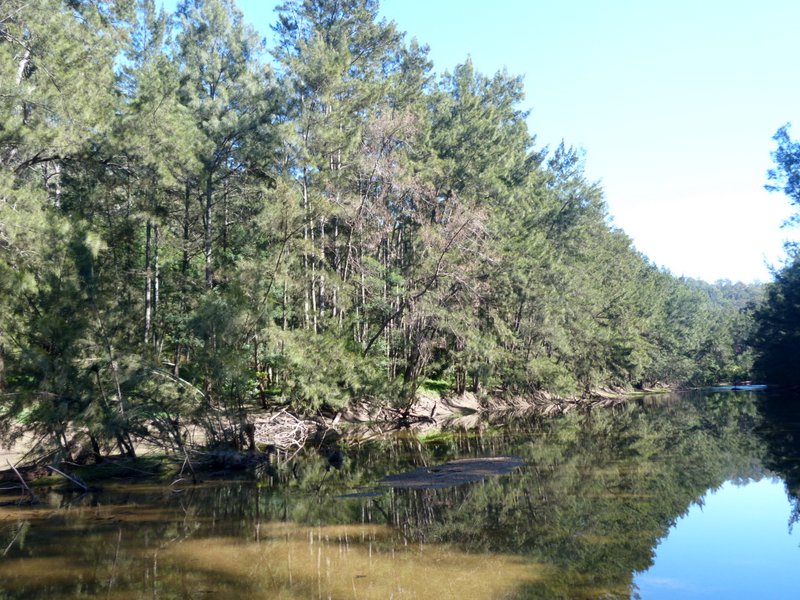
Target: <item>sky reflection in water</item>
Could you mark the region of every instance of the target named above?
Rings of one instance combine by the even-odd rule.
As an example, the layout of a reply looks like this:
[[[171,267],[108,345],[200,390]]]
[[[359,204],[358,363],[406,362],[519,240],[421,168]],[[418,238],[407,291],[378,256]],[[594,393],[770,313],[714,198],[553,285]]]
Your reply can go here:
[[[790,531],[788,520],[792,510],[782,480],[767,478],[741,486],[730,481],[705,497],[703,505],[695,504],[658,546],[654,565],[646,572],[637,576],[635,582],[643,599],[680,598],[744,598],[779,599],[797,597],[800,589],[800,527],[796,526]]]
[[[0,507],[0,600],[49,600],[104,597],[109,599],[217,597],[222,598],[433,598],[595,599],[602,598],[794,598],[800,588],[800,529],[788,536],[788,519],[800,513],[789,501],[782,480],[800,497],[800,402],[762,403],[763,392],[714,390],[630,402],[611,410],[578,411],[556,418],[506,419],[477,431],[450,431],[423,437],[401,435],[345,448],[347,457],[340,469],[330,469],[327,460],[316,451],[299,456],[273,480],[259,482],[208,482],[205,486],[109,483],[101,494],[76,497],[42,489],[39,507]],[[397,485],[399,474],[428,475],[438,481],[454,465],[463,477],[466,464],[480,467],[482,480],[444,486]],[[508,472],[482,472],[502,458]]]

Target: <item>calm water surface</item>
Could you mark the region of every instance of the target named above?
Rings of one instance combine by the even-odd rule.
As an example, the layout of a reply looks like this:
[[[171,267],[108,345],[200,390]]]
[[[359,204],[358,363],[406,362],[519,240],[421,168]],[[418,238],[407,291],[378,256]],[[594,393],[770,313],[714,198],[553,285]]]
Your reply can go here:
[[[800,593],[800,527],[787,531],[787,513],[791,513],[784,483],[777,478],[743,483],[726,482],[721,488],[707,495],[702,504],[695,504],[656,549],[655,564],[645,573],[637,576],[635,582],[642,598],[723,598],[727,599],[778,598],[796,598]]]
[[[420,440],[406,436],[345,448],[343,468],[333,470],[322,456],[309,455],[260,482],[216,482],[193,486],[109,484],[101,494],[77,497],[51,490],[43,507],[0,508],[0,598],[424,598],[788,598],[800,596],[800,538],[790,527],[798,514],[796,495],[800,492],[799,429],[796,411],[766,400],[766,392],[730,391],[635,400],[622,407],[547,419],[531,418],[487,425],[479,431],[441,434]],[[381,483],[384,477],[423,467],[441,476],[441,466],[460,458],[513,456],[508,472],[457,485],[430,488],[398,479]]]

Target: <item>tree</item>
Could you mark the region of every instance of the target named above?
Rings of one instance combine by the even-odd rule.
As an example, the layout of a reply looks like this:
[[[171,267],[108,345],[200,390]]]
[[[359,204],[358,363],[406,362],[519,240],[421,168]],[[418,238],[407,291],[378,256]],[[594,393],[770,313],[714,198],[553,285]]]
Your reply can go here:
[[[203,211],[203,245],[206,288],[211,289],[218,283],[215,279],[215,269],[225,264],[236,240],[232,225],[240,224],[253,216],[253,207],[249,203],[235,204],[236,196],[242,193],[236,185],[235,175],[266,176],[264,161],[273,155],[268,151],[266,157],[257,158],[274,137],[270,127],[276,112],[276,92],[269,82],[270,72],[257,62],[260,45],[253,29],[244,24],[241,13],[230,0],[185,0],[178,9],[182,28],[177,37],[179,66],[181,78],[180,97],[183,104],[189,108],[204,139],[198,147],[197,156],[202,168],[194,184],[202,197]],[[215,258],[216,245],[221,245],[222,258]],[[214,222],[221,217],[218,229]]]
[[[785,266],[775,274],[775,281],[767,286],[764,300],[755,311],[756,324],[753,342],[756,352],[755,366],[757,372],[770,383],[794,386],[800,384],[797,366],[798,357],[797,344],[800,334],[800,256],[796,245],[787,245],[788,257]],[[789,138],[789,124],[778,130],[773,138],[779,145],[772,155],[776,167],[768,171],[768,179],[772,182],[765,187],[769,190],[782,192],[788,196],[791,204],[799,209],[787,223],[796,224],[800,218],[800,143]]]
[[[586,394],[602,386],[643,387],[655,382],[708,382],[746,369],[746,352],[730,349],[742,344],[747,316],[719,287],[704,288],[654,268],[609,221],[601,187],[584,176],[581,151],[564,146],[538,149],[527,125],[522,80],[505,72],[481,75],[470,61],[435,77],[425,47],[406,40],[393,23],[380,19],[377,0],[291,0],[281,5],[276,25],[275,75],[264,59],[264,49],[232,0],[184,0],[173,20],[150,0],[75,2],[8,0],[0,12],[0,182],[0,379],[4,420],[23,420],[65,454],[74,450],[67,431],[89,441],[97,457],[115,448],[130,455],[139,435],[181,449],[187,423],[203,425],[208,441],[239,445],[249,409],[280,404],[306,413],[368,399],[408,416],[427,378],[446,379],[455,392]],[[783,129],[774,180],[795,194],[791,171],[796,150]]]
[[[767,285],[764,302],[754,311],[756,324],[753,341],[756,351],[755,369],[765,382],[795,387],[800,385],[800,371],[798,367],[800,359],[800,256],[795,252],[790,254],[789,263],[775,275],[775,281]]]
[[[789,199],[792,205],[796,206],[799,212],[790,219],[789,223],[796,223],[800,217],[800,143],[791,139],[789,135],[790,124],[786,124],[777,131],[773,138],[778,146],[772,154],[772,158],[776,168],[768,170],[767,176],[769,181],[774,182],[765,186],[768,191],[776,191],[784,193]]]

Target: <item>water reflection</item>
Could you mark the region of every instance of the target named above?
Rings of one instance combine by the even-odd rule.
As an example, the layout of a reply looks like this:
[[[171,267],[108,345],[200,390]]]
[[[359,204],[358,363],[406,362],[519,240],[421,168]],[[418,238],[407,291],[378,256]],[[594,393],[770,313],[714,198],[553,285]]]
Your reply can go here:
[[[643,598],[651,599],[668,598],[794,598],[800,588],[800,530],[787,531],[787,515],[790,511],[783,482],[774,478],[745,484],[729,482],[704,498],[703,502],[694,505],[657,549],[655,563],[647,572],[638,576],[635,582]]]
[[[0,509],[0,588],[0,598],[152,597],[309,598],[569,598],[630,597],[648,581],[635,573],[648,573],[671,528],[707,493],[728,481],[763,480],[767,476],[794,474],[797,454],[792,448],[791,419],[771,417],[755,393],[720,391],[696,395],[646,399],[613,409],[571,414],[555,419],[532,418],[496,424],[479,431],[441,434],[422,441],[406,436],[345,448],[342,469],[330,469],[325,459],[311,453],[263,484],[235,482],[189,487],[176,494],[166,486],[122,486],[76,500],[53,493],[46,508]],[[513,455],[521,460],[510,473],[439,490],[422,487],[389,488],[379,485],[385,476],[465,458]],[[787,504],[779,512],[785,526],[790,514]]]

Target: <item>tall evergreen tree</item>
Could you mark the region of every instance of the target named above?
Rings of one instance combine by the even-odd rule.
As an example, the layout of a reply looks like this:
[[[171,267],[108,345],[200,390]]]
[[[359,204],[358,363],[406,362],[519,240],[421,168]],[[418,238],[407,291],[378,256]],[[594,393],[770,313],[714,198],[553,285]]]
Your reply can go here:
[[[756,356],[755,363],[756,371],[770,383],[794,386],[799,385],[797,340],[800,336],[800,305],[798,301],[800,265],[798,245],[787,245],[788,256],[786,265],[775,274],[775,281],[767,286],[764,300],[755,313],[756,324],[753,339]],[[776,167],[767,173],[770,183],[765,187],[771,191],[781,191],[788,197],[791,204],[798,209],[787,223],[795,225],[800,221],[800,142],[791,139],[788,124],[779,129],[773,138],[778,143],[772,157]]]
[[[741,349],[747,318],[742,306],[724,298],[730,290],[677,279],[653,267],[609,221],[601,187],[584,176],[581,153],[565,146],[540,150],[527,126],[522,80],[503,72],[486,77],[469,60],[437,79],[425,49],[380,18],[377,0],[291,0],[281,5],[276,25],[275,76],[264,60],[264,49],[232,0],[184,0],[173,20],[150,0],[84,2],[7,0],[0,9],[0,395],[4,429],[35,431],[49,449],[70,455],[84,441],[98,458],[111,450],[131,454],[139,437],[182,449],[190,423],[204,427],[207,441],[241,446],[249,410],[282,404],[304,413],[365,399],[394,406],[407,417],[426,378],[446,379],[456,392],[527,394],[539,389],[579,395],[599,388],[683,382],[702,383],[747,372],[747,353]],[[760,336],[772,338],[792,285],[790,271],[771,289]],[[773,182],[793,196],[794,144],[782,129]]]

